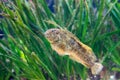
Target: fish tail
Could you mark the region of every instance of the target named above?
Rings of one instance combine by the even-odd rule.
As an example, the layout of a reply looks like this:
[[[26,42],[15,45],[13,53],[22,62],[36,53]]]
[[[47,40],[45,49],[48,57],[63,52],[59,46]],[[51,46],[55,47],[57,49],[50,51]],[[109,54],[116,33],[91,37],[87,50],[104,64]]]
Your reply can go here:
[[[103,67],[104,66],[100,63],[97,63],[97,62],[91,67],[91,71],[93,75],[97,75],[102,71]]]

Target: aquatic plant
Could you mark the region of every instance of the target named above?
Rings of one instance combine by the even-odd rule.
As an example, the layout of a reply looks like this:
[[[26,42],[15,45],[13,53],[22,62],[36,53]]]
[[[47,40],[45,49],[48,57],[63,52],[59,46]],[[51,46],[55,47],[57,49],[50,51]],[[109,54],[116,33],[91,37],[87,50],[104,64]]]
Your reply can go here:
[[[4,33],[4,37],[0,40],[0,80],[10,80],[8,79],[13,78],[16,80],[26,79],[31,80],[35,79],[40,80],[67,80],[74,79],[78,80],[82,78],[84,80],[88,77],[89,72],[88,71],[85,67],[78,63],[73,61],[66,56],[62,57],[56,54],[56,52],[52,50],[50,44],[44,36],[44,32],[49,29],[51,28],[55,28],[60,27],[64,29],[65,28],[74,34],[85,44],[90,46],[93,50],[95,54],[103,65],[105,66],[103,73],[106,75],[102,77],[107,80],[111,73],[118,73],[120,70],[120,57],[119,59],[120,53],[120,24],[120,12],[119,7],[120,9],[120,3],[116,0],[111,1],[109,0],[58,0],[54,1],[54,12],[52,12],[48,6],[46,1],[44,0],[1,0],[0,3],[0,31],[1,29]]]

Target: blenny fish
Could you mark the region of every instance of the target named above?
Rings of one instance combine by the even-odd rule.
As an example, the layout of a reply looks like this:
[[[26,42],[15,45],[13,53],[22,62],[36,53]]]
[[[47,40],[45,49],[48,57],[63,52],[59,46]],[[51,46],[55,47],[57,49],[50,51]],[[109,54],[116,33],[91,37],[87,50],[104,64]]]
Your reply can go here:
[[[53,50],[55,50],[58,54],[62,56],[67,55],[71,58],[69,59],[71,59],[79,63],[80,63],[91,70],[92,74],[96,75],[100,73],[103,67],[103,65],[99,62],[98,61],[94,53],[91,48],[84,44],[73,34],[69,31],[65,29],[64,29],[52,28],[54,29],[49,29],[45,32],[45,36],[50,43]]]

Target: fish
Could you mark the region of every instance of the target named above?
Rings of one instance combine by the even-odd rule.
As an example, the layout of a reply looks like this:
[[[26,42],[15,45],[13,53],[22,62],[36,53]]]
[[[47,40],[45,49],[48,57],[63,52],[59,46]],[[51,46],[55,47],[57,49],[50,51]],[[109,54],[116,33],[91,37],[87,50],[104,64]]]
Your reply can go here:
[[[99,62],[98,61],[98,60],[95,55],[92,49],[88,46],[81,42],[74,34],[69,31],[65,29],[59,28],[61,29],[55,28],[51,28],[53,29],[48,29],[44,34],[46,38],[51,45],[52,49],[56,51],[60,56],[63,56],[68,55],[72,60],[77,62],[83,65],[89,69],[90,69],[93,75],[97,75],[102,71],[103,67],[103,65]]]

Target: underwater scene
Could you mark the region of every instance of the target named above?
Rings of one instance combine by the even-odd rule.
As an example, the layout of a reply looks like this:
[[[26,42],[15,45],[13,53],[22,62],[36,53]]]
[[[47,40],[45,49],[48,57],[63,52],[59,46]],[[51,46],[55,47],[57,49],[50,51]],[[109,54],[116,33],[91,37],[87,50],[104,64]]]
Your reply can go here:
[[[120,80],[120,0],[0,0],[0,80]]]

